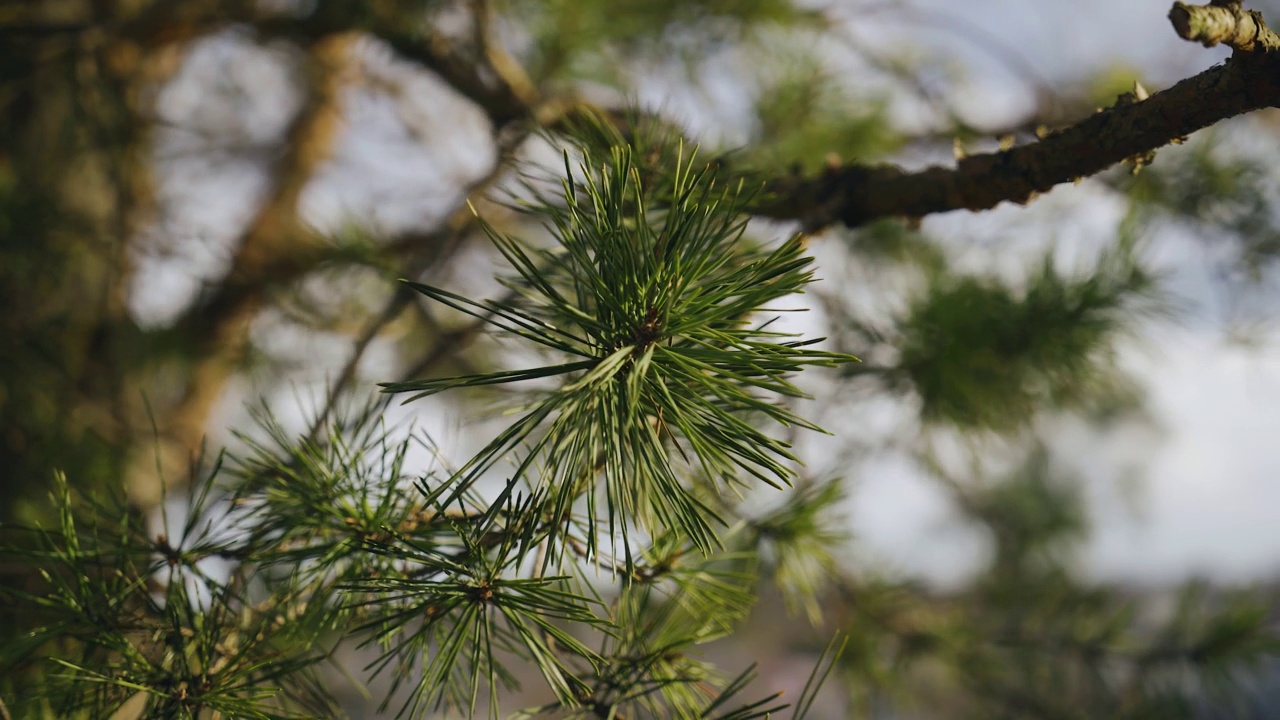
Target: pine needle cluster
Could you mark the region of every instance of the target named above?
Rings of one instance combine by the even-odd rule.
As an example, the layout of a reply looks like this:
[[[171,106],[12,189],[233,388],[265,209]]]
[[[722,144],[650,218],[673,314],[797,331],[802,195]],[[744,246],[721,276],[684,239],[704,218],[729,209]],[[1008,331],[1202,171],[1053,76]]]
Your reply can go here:
[[[381,707],[401,717],[421,717],[440,707],[498,714],[504,689],[519,686],[519,667],[535,667],[555,702],[531,712],[601,716],[761,718],[784,707],[776,697],[740,702],[752,671],[727,679],[697,655],[696,647],[732,633],[746,617],[756,597],[760,547],[785,548],[820,524],[814,517],[836,497],[830,491],[802,494],[777,516],[749,519],[735,509],[735,493],[759,483],[780,488],[793,483],[798,461],[769,428],[816,428],[783,402],[803,395],[792,376],[808,367],[831,367],[854,360],[778,328],[779,306],[815,279],[802,235],[769,247],[749,242],[745,212],[752,192],[676,142],[674,163],[647,166],[620,140],[605,150],[584,148],[576,168],[567,156],[561,194],[528,198],[519,208],[542,219],[557,242],[539,249],[484,226],[511,268],[509,301],[482,301],[416,282],[412,289],[539,347],[553,361],[541,367],[387,384],[385,390],[417,398],[446,390],[541,380],[544,388],[524,395],[517,418],[460,469],[411,477],[405,464],[412,441],[393,441],[374,406],[319,437],[292,438],[266,414],[235,460],[199,477],[172,536],[150,532],[135,513],[74,500],[64,485],[55,499],[65,522],[32,538],[50,587],[18,595],[50,617],[5,658],[20,668],[53,657],[67,672],[48,675],[37,704],[60,716],[104,716],[134,702],[145,717],[203,717],[204,713],[266,718],[331,716],[339,703],[317,673],[344,653],[365,656],[367,676],[387,682]],[[818,532],[804,547],[830,546],[839,538]],[[491,477],[501,478],[496,497],[480,492]],[[121,518],[112,535],[98,530],[113,516]]]

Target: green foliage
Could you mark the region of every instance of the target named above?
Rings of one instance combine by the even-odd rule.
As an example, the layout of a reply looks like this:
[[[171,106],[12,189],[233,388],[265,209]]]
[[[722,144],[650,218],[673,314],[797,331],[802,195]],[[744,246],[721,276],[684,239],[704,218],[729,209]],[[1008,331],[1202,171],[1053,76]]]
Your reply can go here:
[[[1046,258],[1018,292],[996,279],[942,273],[933,279],[901,320],[894,344],[900,355],[892,379],[910,384],[921,404],[921,415],[926,421],[951,423],[962,428],[1007,432],[1026,427],[1034,414],[1043,408],[1079,409],[1124,388],[1112,363],[1115,340],[1130,332],[1135,319],[1159,310],[1153,278],[1135,262],[1130,249],[1122,248],[1101,258],[1093,272],[1074,278],[1060,274],[1051,258]]]
[[[169,526],[175,534],[150,535],[126,508],[75,499],[62,482],[53,498],[63,522],[56,530],[38,532],[40,551],[24,558],[41,566],[45,586],[7,598],[41,617],[43,623],[0,652],[0,664],[8,673],[37,671],[14,709],[34,716],[103,717],[143,697],[142,717],[194,718],[211,711],[246,718],[332,717],[339,712],[330,687],[315,672],[345,643],[379,650],[366,672],[392,677],[383,708],[399,697],[398,717],[422,717],[434,708],[451,707],[474,713],[480,700],[497,716],[500,685],[516,686],[511,662],[535,666],[558,701],[540,711],[587,715],[625,712],[636,717],[715,717],[747,720],[784,708],[773,697],[734,706],[749,674],[727,681],[696,653],[696,647],[735,632],[753,605],[757,548],[743,542],[739,551],[704,557],[677,531],[655,539],[630,570],[603,557],[582,555],[619,583],[610,600],[597,594],[583,564],[571,575],[528,574],[529,554],[550,535],[544,497],[530,495],[493,514],[459,501],[447,507],[439,501],[449,479],[421,478],[416,493],[399,470],[413,439],[394,442],[369,411],[353,424],[337,426],[323,440],[285,437],[264,417],[266,437],[226,472],[212,471],[195,482],[194,495]],[[781,535],[798,535],[777,518],[769,524]],[[599,651],[587,646],[589,634],[601,640]],[[217,477],[236,478],[229,487],[219,487]]]
[[[1252,155],[1221,149],[1216,143],[1199,140],[1178,152],[1170,150],[1161,154],[1159,163],[1129,182],[1129,194],[1137,210],[1148,215],[1156,211],[1205,228],[1207,236],[1213,244],[1230,243],[1237,251],[1232,264],[1254,282],[1259,282],[1280,254],[1280,229],[1271,205],[1277,187],[1267,162]]]
[[[355,630],[369,632],[367,643],[378,643],[387,649],[371,666],[375,673],[395,662],[395,680],[391,694],[407,676],[418,676],[410,698],[397,714],[418,717],[430,705],[448,704],[474,714],[481,687],[489,686],[489,705],[495,717],[498,710],[498,680],[514,686],[514,676],[500,665],[498,650],[535,665],[563,704],[574,705],[587,686],[566,667],[563,655],[574,656],[596,665],[596,655],[559,625],[566,622],[589,626],[604,624],[566,583],[567,577],[512,577],[526,557],[519,551],[527,538],[509,528],[497,529],[481,524],[461,529],[462,552],[450,553],[404,538],[371,546],[369,551],[395,558],[401,566],[416,569],[388,577],[379,576],[358,578],[340,588],[369,597],[363,604],[371,618]],[[531,506],[510,508],[507,514],[528,519]]]
[[[170,3],[91,4],[84,26],[0,26],[0,466],[6,468],[0,514],[30,522],[0,527],[0,717],[305,718],[340,716],[351,689],[397,717],[501,713],[511,690],[534,690],[524,717],[753,719],[783,713],[780,693],[757,692],[754,664],[735,675],[716,666],[706,646],[741,636],[754,611],[774,626],[773,595],[801,618],[771,653],[808,652],[818,665],[791,707],[793,718],[819,713],[818,686],[831,677],[850,717],[1166,718],[1245,715],[1252,682],[1273,670],[1280,643],[1268,592],[1231,593],[1195,583],[1166,599],[1079,578],[1075,553],[1089,526],[1082,488],[1034,434],[1044,413],[1104,414],[1137,404],[1137,391],[1115,364],[1117,345],[1160,309],[1158,284],[1134,252],[1133,239],[1173,218],[1233,244],[1250,279],[1265,279],[1276,254],[1273,174],[1263,157],[1196,142],[1118,186],[1134,204],[1115,245],[1094,266],[1070,275],[1047,257],[1019,281],[960,273],[922,226],[888,219],[846,234],[848,258],[914,296],[885,292],[886,319],[834,302],[824,320],[867,364],[784,331],[776,317],[816,285],[806,235],[757,243],[749,218],[762,183],[903,147],[927,157],[940,136],[900,137],[858,74],[832,68],[817,52],[838,15],[786,0],[515,0],[444,5],[430,0],[339,1],[265,10],[256,37],[305,46],[347,29],[377,36],[396,65],[412,57],[479,104],[513,87],[522,100],[494,121],[501,168],[525,150],[526,119],[554,117],[551,142],[575,148],[553,193],[540,178],[526,178],[511,226],[479,225],[511,268],[505,301],[482,301],[417,281],[404,288],[461,312],[534,353],[529,367],[386,384],[413,397],[461,388],[501,388],[513,421],[465,464],[422,471],[415,454],[441,461],[429,438],[382,425],[383,401],[296,436],[263,412],[223,464],[185,479],[151,516],[122,499],[122,460],[139,449],[133,395],[177,393],[169,383],[235,330],[205,335],[219,310],[244,321],[258,301],[311,329],[343,332],[370,314],[349,277],[353,265],[423,278],[420,247],[464,242],[452,219],[423,238],[346,237],[302,252],[248,247],[305,284],[232,270],[216,288],[237,296],[224,307],[197,304],[178,326],[143,337],[125,306],[138,218],[149,210],[135,165],[155,148],[134,145],[168,119],[135,112],[161,72],[129,56],[149,52],[145,16],[227,27],[218,2],[166,16]],[[878,450],[906,451],[990,543],[990,561],[962,586],[944,592],[874,575],[854,552],[839,511],[858,473],[844,462],[865,449],[859,427],[828,461],[849,477],[815,481],[800,473],[793,432],[818,429],[797,412],[799,371],[835,367],[919,411]],[[758,84],[746,146],[704,161],[656,111],[602,110],[593,117],[571,103],[607,94],[582,79],[631,96],[658,72],[683,68],[694,91],[729,77]],[[289,161],[314,149],[303,131],[332,83],[394,103],[407,67],[370,81],[313,57],[317,94],[287,132],[291,145],[263,149],[281,190],[308,173]],[[963,478],[921,447],[938,438],[957,441],[977,469]],[[57,468],[50,508],[33,510],[28,488]],[[403,291],[359,343],[375,340],[408,302]],[[991,473],[988,454],[1026,455],[1008,474]],[[548,230],[550,247],[525,242],[520,222]],[[347,683],[334,682],[353,658],[368,663]],[[850,401],[835,383],[817,402]],[[226,10],[246,20],[250,2]]]
[[[791,376],[808,367],[835,367],[854,359],[775,329],[776,306],[814,281],[803,235],[764,247],[745,236],[750,192],[718,163],[700,163],[664,130],[653,134],[641,121],[631,143],[602,123],[581,128],[581,165],[568,163],[560,194],[530,193],[513,207],[546,224],[554,243],[536,248],[485,225],[489,237],[512,268],[508,301],[478,301],[418,282],[411,289],[531,343],[549,361],[542,366],[386,385],[414,397],[455,389],[535,381],[537,389],[514,395],[518,418],[461,468],[415,476],[407,467],[412,450],[435,452],[426,438],[397,439],[378,420],[386,406],[374,404],[324,431],[294,438],[263,412],[239,456],[197,479],[177,521],[156,535],[123,503],[76,499],[61,480],[53,501],[61,519],[55,530],[30,532],[7,555],[42,568],[38,585],[6,594],[35,625],[0,651],[0,664],[11,676],[27,678],[17,713],[94,718],[139,703],[144,717],[328,717],[341,711],[323,667],[347,649],[370,658],[364,674],[388,682],[380,706],[400,717],[421,717],[442,708],[496,716],[524,666],[535,668],[551,701],[523,712],[530,716],[757,719],[784,709],[776,694],[744,700],[754,669],[729,678],[699,653],[705,644],[737,634],[756,605],[762,579],[772,579],[790,610],[840,629],[793,708],[795,718],[813,711],[817,683],[836,670],[851,697],[894,697],[896,706],[947,707],[975,717],[1188,717],[1206,697],[1235,701],[1245,674],[1280,651],[1263,602],[1189,587],[1172,617],[1148,620],[1133,596],[1073,578],[1071,549],[1088,528],[1078,487],[1037,446],[1013,474],[990,482],[952,478],[937,461],[922,462],[994,542],[990,566],[965,589],[939,599],[901,582],[856,580],[838,559],[848,540],[837,518],[844,484],[804,480],[768,512],[746,513],[737,494],[795,482],[796,457],[769,429],[817,429],[782,403],[802,396]],[[1111,349],[1137,315],[1155,309],[1153,284],[1124,242],[1082,277],[1065,277],[1048,259],[1016,290],[992,278],[955,276],[923,237],[881,226],[871,256],[920,260],[930,283],[884,342],[899,352],[888,387],[916,392],[926,424],[1017,434],[1042,410],[1086,408],[1114,382]],[[479,491],[511,459],[496,500]]]
[[[706,709],[723,704],[727,699],[718,688],[724,684],[713,666],[696,658],[693,647],[730,634],[745,618],[754,601],[753,576],[737,568],[733,556],[693,560],[675,536],[660,538],[646,559],[643,581],[624,588],[613,606],[610,621],[616,631],[606,638],[600,654],[605,662],[583,711],[598,712],[600,708],[648,717],[703,717]]]
[[[198,478],[172,537],[146,533],[137,514],[117,504],[77,503],[63,484],[54,502],[64,521],[58,531],[38,532],[44,586],[14,596],[43,620],[0,655],[0,662],[41,679],[41,692],[23,698],[22,711],[103,717],[141,696],[144,717],[198,717],[209,711],[237,717],[333,716],[339,706],[315,668],[345,645],[377,654],[365,671],[391,680],[381,707],[412,718],[442,707],[499,714],[501,688],[518,685],[511,663],[536,667],[556,701],[539,711],[600,716],[758,718],[782,708],[775,696],[739,702],[751,672],[726,680],[696,649],[735,632],[753,607],[761,547],[773,552],[779,581],[801,577],[791,563],[810,551],[828,554],[804,572],[793,598],[811,610],[837,539],[824,516],[840,495],[834,484],[799,492],[780,512],[737,524],[733,493],[756,479],[778,488],[791,482],[796,458],[758,424],[816,429],[779,402],[802,395],[790,377],[808,366],[830,367],[853,360],[771,327],[781,302],[813,281],[802,235],[769,249],[747,242],[742,209],[750,197],[740,183],[723,185],[713,165],[700,165],[676,143],[676,165],[652,169],[635,162],[631,145],[615,145],[603,159],[587,150],[576,174],[567,164],[562,196],[533,198],[521,207],[550,226],[558,245],[537,250],[485,227],[517,274],[507,280],[515,301],[474,302],[442,289],[412,283],[412,288],[560,356],[546,367],[392,384],[389,391],[424,393],[549,378],[559,386],[530,395],[521,417],[457,472],[408,477],[406,459],[419,440],[394,441],[377,419],[385,406],[373,405],[324,432],[293,438],[263,412],[259,432],[241,436],[242,455]],[[517,464],[496,501],[477,493],[477,482],[511,453]],[[600,526],[622,552],[605,553]],[[86,514],[88,531],[71,520],[78,506]],[[711,526],[719,521],[736,529],[723,537]],[[600,572],[611,587],[599,593]]]
[[[586,523],[576,523],[594,553],[598,522],[607,518],[609,537],[621,534],[626,563],[632,563],[630,536],[633,523],[654,532],[680,527],[704,553],[717,545],[713,524],[721,520],[677,475],[671,453],[696,466],[716,487],[739,485],[741,472],[775,486],[788,482],[794,460],[786,444],[764,433],[744,417],[750,413],[782,425],[818,429],[764,395],[802,396],[787,376],[807,366],[833,366],[855,358],[806,348],[815,342],[770,329],[772,320],[757,317],[775,301],[802,291],[813,277],[799,234],[770,251],[745,244],[742,209],[749,199],[741,185],[721,186],[711,165],[699,165],[693,152],[670,169],[667,193],[654,196],[630,148],[616,145],[606,159],[587,154],[577,178],[566,160],[566,179],[560,199],[537,199],[527,209],[546,218],[558,245],[538,251],[487,228],[490,237],[519,276],[508,282],[517,298],[508,303],[476,302],[432,286],[410,284],[418,292],[555,352],[568,360],[536,368],[385,385],[389,392],[415,392],[414,398],[458,387],[472,387],[563,377],[559,388],[536,396],[526,413],[461,469],[456,492],[468,489],[510,454],[527,445],[500,498],[509,498],[522,480],[549,494],[553,516],[569,519],[575,502],[586,499]],[[599,474],[607,511],[599,514],[592,491]]]
[[[898,143],[883,114],[884,104],[876,99],[852,96],[836,72],[810,56],[801,55],[789,62],[780,62],[781,70],[763,81],[756,100],[757,128],[751,143],[744,151],[744,161],[750,166],[777,172],[784,168],[809,174],[817,173],[833,158],[842,162],[863,161],[878,157],[894,149]]]
[[[763,27],[815,26],[821,23],[820,13],[799,6],[792,0],[697,0],[690,2],[675,0],[618,0],[610,2],[540,1],[510,0],[513,12],[535,33],[537,51],[531,63],[536,77],[573,76],[608,82],[615,79],[610,73],[620,71],[618,54],[633,61],[660,58],[664,53],[683,50],[688,58],[697,47],[703,55],[708,44],[723,44],[747,38]]]
[[[9,669],[46,653],[56,665],[20,697],[22,710],[51,712],[56,717],[107,717],[141,695],[143,717],[196,719],[206,710],[244,718],[299,718],[335,712],[335,707],[314,675],[314,666],[326,657],[314,648],[317,626],[294,613],[298,606],[269,603],[250,605],[239,583],[217,580],[203,562],[211,557],[233,556],[232,547],[209,536],[211,518],[201,511],[208,494],[198,495],[189,507],[182,538],[171,540],[163,533],[150,538],[137,515],[120,506],[86,502],[84,518],[78,519],[71,493],[61,476],[57,476],[53,498],[61,520],[57,529],[40,531],[38,547],[28,559],[40,568],[45,586],[41,592],[15,593],[9,600],[29,605],[48,622],[20,637],[0,658]]]
[[[841,517],[835,513],[835,507],[847,498],[840,482],[833,481],[820,484],[805,482],[775,511],[749,522],[752,533],[749,545],[761,547],[767,554],[775,583],[792,612],[803,611],[810,623],[817,626],[823,621],[820,601],[822,592],[827,589],[831,579],[843,571],[835,557],[850,540],[849,534],[841,528]]]

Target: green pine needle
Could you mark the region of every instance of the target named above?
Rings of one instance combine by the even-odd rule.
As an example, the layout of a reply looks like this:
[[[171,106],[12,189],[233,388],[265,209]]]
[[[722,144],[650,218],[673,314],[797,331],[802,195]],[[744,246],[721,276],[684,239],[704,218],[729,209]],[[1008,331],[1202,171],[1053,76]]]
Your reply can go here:
[[[384,384],[387,393],[412,393],[410,400],[446,390],[560,377],[561,386],[541,396],[528,411],[461,469],[454,479],[460,493],[512,453],[520,458],[496,507],[522,480],[545,489],[559,517],[603,480],[609,534],[614,537],[636,524],[650,531],[679,527],[705,553],[718,545],[712,526],[721,521],[675,472],[670,454],[673,449],[714,480],[735,484],[748,475],[775,486],[790,484],[795,460],[788,445],[759,429],[756,419],[817,430],[777,401],[782,397],[803,397],[789,376],[808,366],[828,367],[856,360],[851,356],[808,348],[815,342],[768,329],[758,318],[774,311],[769,304],[801,292],[814,279],[803,236],[797,235],[771,250],[751,246],[743,238],[750,195],[740,183],[720,183],[714,165],[697,163],[696,154],[677,149],[674,170],[641,167],[628,144],[614,144],[606,158],[583,149],[583,164],[576,172],[566,156],[563,192],[555,198],[537,197],[522,208],[541,217],[558,242],[554,249],[532,249],[484,224],[486,232],[517,274],[509,283],[517,299],[509,303],[477,302],[432,286],[409,283],[416,291],[570,359],[531,369]],[[598,527],[596,503],[588,503],[587,526]]]

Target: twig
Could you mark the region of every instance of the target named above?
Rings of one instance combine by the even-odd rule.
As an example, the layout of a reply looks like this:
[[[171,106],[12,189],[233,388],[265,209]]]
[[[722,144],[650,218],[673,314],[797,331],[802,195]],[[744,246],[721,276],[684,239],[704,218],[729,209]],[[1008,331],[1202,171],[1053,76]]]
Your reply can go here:
[[[407,262],[402,274],[406,278],[416,277],[441,258],[448,257],[459,247],[466,232],[474,226],[475,218],[471,207],[473,202],[479,200],[497,180],[506,166],[505,161],[528,136],[531,128],[526,125],[520,132],[510,135],[501,142],[498,155],[499,159],[484,177],[471,185],[466,202],[451,215],[445,226],[427,236],[419,245],[435,249],[443,246],[444,250],[420,255]],[[308,435],[314,439],[332,414],[340,395],[353,380],[360,361],[375,337],[405,309],[415,296],[411,290],[402,286],[397,289],[379,314],[372,319],[354,343],[351,355],[327,393],[325,404],[313,423]],[[441,337],[432,351],[430,365],[438,361],[448,349],[478,332],[483,322],[471,324],[464,335],[450,334]]]

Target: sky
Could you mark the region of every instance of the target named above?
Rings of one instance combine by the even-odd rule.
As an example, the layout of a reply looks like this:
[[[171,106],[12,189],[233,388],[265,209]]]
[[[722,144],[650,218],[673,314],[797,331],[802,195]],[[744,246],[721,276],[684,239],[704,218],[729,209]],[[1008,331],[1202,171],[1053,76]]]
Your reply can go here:
[[[1052,448],[1081,473],[1094,520],[1094,533],[1080,556],[1080,571],[1097,579],[1159,585],[1200,577],[1231,583],[1280,577],[1280,419],[1280,344],[1233,342],[1212,302],[1215,281],[1203,260],[1203,246],[1184,229],[1170,228],[1159,258],[1175,289],[1199,308],[1178,324],[1162,325],[1122,350],[1123,364],[1146,381],[1152,422],[1099,431],[1065,421],[1053,427]],[[144,324],[162,326],[229,264],[237,231],[249,218],[266,174],[260,147],[280,140],[298,103],[287,49],[258,47],[232,32],[202,44],[160,96],[159,173],[173,223],[155,230],[143,253],[130,307]],[[1036,88],[1098,75],[1120,60],[1153,91],[1219,62],[1226,53],[1180,41],[1166,21],[1167,1],[917,0],[911,3],[846,3],[835,7],[859,41],[946,59],[947,68],[963,67],[954,105],[975,125],[996,127],[1015,121],[1035,103]],[[354,218],[390,233],[431,223],[456,202],[467,182],[485,173],[493,159],[486,118],[427,75],[371,60],[365,70],[381,74],[409,100],[392,102],[385,93],[350,93],[344,102],[348,123],[333,159],[308,188],[302,200],[305,218],[321,230],[340,233]],[[852,561],[948,585],[962,581],[985,558],[986,540],[958,520],[937,488],[902,456],[885,452],[856,469],[846,510],[854,536]],[[974,265],[990,262],[988,238],[1018,226],[1040,229],[1027,254],[1052,241],[1064,253],[1086,256],[1113,232],[1121,208],[1096,182],[1059,188],[1027,209],[1006,207],[982,214],[955,213],[926,219],[925,230],[959,249],[972,244]],[[729,70],[710,70],[703,94],[682,94],[669,77],[641,84],[640,100],[675,111],[696,127],[724,126],[746,103]],[[311,371],[271,400],[281,410],[314,392],[343,361],[346,344],[340,337],[290,335],[277,318],[266,317],[254,331]],[[446,415],[417,407],[394,412],[412,417],[460,457],[484,434]],[[482,251],[473,253],[434,281],[484,287],[488,266]],[[851,410],[865,432],[893,432],[898,409],[872,403]],[[241,383],[223,402],[218,421],[223,427],[244,422],[244,405],[260,388]],[[228,109],[208,89],[210,83],[247,91],[243,105]],[[212,155],[200,131],[220,132],[235,129]],[[367,370],[389,363],[390,347],[375,345]],[[928,122],[905,100],[897,110],[904,122]],[[375,308],[382,297],[375,286],[366,301]]]

